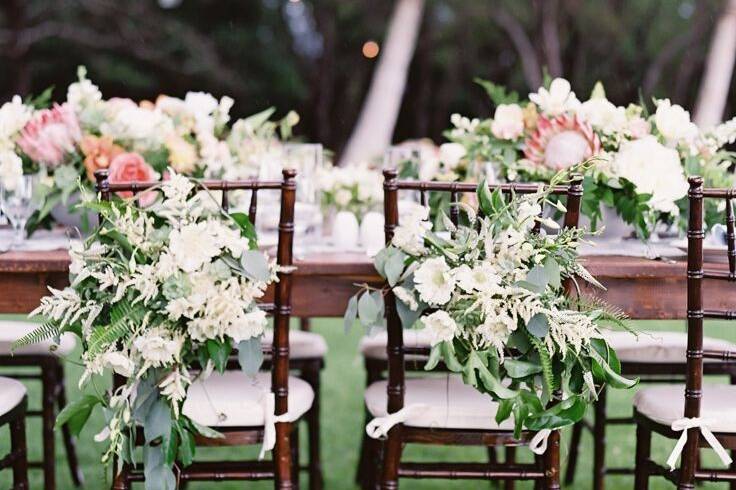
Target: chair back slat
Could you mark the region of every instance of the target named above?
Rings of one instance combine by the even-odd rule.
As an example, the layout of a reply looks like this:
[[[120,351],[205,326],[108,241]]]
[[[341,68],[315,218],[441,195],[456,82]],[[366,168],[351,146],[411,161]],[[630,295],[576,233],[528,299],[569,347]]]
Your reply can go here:
[[[396,309],[396,299],[390,288],[384,297],[387,328],[388,381],[387,385],[388,405],[388,412],[393,413],[403,408],[405,389],[405,365],[404,358],[407,353],[416,354],[414,349],[403,347],[403,328]],[[399,225],[398,194],[400,190],[420,191],[420,202],[426,206],[426,192],[448,192],[452,203],[459,201],[463,193],[475,193],[478,185],[470,183],[457,183],[406,181],[397,180],[398,172],[394,169],[383,170],[384,178],[384,198],[385,236],[386,244],[390,244],[395,228]],[[575,176],[569,186],[556,186],[549,189],[552,195],[567,196],[567,211],[564,218],[564,227],[576,227],[579,219],[582,191],[582,177]],[[534,184],[497,184],[488,186],[492,190],[499,189],[505,194],[531,194],[539,191],[539,186]],[[456,224],[459,217],[458,206],[452,205],[450,213],[451,220]],[[571,294],[575,285],[569,277],[564,284],[566,293]],[[477,216],[482,217],[482,212],[478,208]]]
[[[221,206],[225,211],[229,211],[229,197],[227,182],[223,182],[223,187],[221,199]]]
[[[729,271],[732,274],[736,273],[736,234],[734,230],[736,220],[732,205],[732,201],[729,197],[726,201],[726,212],[727,234],[726,236],[727,240]]]
[[[422,190],[420,192],[420,203],[421,205],[426,207],[427,205],[427,196],[426,191]]]
[[[257,215],[258,197],[258,189],[253,189],[251,193],[251,197],[249,207],[249,211],[248,213],[251,223],[255,226],[256,219]]]
[[[450,219],[453,224],[457,226],[459,219],[459,208],[458,204],[460,199],[458,192],[454,191],[454,190],[450,192],[450,199],[451,203],[450,212]]]

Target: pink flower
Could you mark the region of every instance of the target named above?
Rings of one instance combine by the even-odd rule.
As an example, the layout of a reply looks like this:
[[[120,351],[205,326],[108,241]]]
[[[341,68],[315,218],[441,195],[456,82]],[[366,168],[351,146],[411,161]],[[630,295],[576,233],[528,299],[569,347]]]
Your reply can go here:
[[[52,109],[45,109],[37,112],[22,130],[17,143],[26,155],[35,161],[53,168],[62,164],[67,154],[75,151],[76,144],[80,141],[82,134],[78,121],[71,107],[66,104],[61,105],[55,104]]]
[[[109,171],[109,183],[132,182],[150,182],[158,179],[158,175],[152,167],[146,163],[142,156],[137,153],[121,153],[114,158],[110,164]],[[139,203],[142,207],[146,207],[152,204],[156,198],[156,192],[146,192],[138,194],[138,199]],[[129,198],[133,196],[132,191],[125,191],[116,193],[123,198]]]
[[[554,170],[560,170],[582,162],[600,152],[600,139],[589,124],[581,120],[576,116],[561,115],[553,118],[540,117],[537,123],[537,130],[524,142],[524,154],[527,159],[541,166],[545,166]]]

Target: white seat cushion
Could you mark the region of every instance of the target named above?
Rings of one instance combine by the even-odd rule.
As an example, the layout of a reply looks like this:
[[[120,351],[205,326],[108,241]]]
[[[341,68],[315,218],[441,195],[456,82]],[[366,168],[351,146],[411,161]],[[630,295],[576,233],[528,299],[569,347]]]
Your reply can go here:
[[[406,426],[456,429],[513,430],[513,416],[499,425],[494,421],[498,405],[489,395],[481,393],[471,386],[465,384],[458,375],[447,375],[442,377],[412,378],[405,381],[406,388],[404,406],[419,404],[426,405],[426,409],[416,411],[404,422]],[[366,390],[365,399],[368,410],[375,417],[387,416],[387,380],[372,383]]]
[[[6,414],[18,405],[26,394],[26,388],[21,382],[7,377],[0,377],[0,416]]]
[[[34,344],[17,349],[12,353],[15,355],[42,355],[47,354],[68,355],[74,348],[76,344],[76,339],[74,334],[66,333],[61,336],[61,341],[58,346],[50,339]],[[28,334],[40,326],[39,323],[19,321],[0,321],[0,355],[10,355],[12,344],[17,340]]]
[[[289,342],[290,350],[289,355],[290,359],[297,359],[320,358],[324,357],[327,352],[327,345],[324,339],[321,335],[316,333],[292,329],[289,332]],[[270,346],[273,341],[273,331],[269,329],[264,333],[263,344]]]
[[[183,408],[183,413],[198,423],[212,427],[255,427],[264,425],[264,416],[265,398],[271,390],[271,372],[261,372],[251,377],[241,371],[227,371],[223,374],[214,373],[204,381],[196,380],[189,389]],[[315,395],[307,382],[294,377],[289,377],[288,384],[289,393],[288,402],[288,419],[294,422],[310,409]]]
[[[684,417],[685,391],[685,385],[665,385],[645,388],[638,391],[634,398],[634,405],[637,411],[656,422],[669,426],[675,421]],[[736,386],[708,384],[703,386],[703,397],[701,401],[700,417],[710,421],[708,427],[714,432],[736,432]]]
[[[686,363],[687,334],[682,332],[640,331],[635,335],[626,331],[603,330],[603,336],[615,351],[619,359],[623,362],[681,363]],[[715,338],[704,337],[704,349],[713,350],[727,350],[736,351],[736,344]]]
[[[372,335],[363,337],[360,342],[359,347],[362,354],[366,357],[376,359],[387,359],[387,332],[384,330]],[[430,348],[430,335],[423,329],[415,329],[405,329],[403,333],[404,347],[423,347]],[[404,357],[407,360],[422,359],[426,359],[426,356],[408,355]]]

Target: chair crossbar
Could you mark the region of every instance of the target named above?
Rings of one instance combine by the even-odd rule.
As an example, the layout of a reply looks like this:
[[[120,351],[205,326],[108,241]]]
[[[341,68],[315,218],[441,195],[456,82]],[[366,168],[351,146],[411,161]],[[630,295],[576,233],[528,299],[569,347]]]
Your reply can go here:
[[[529,480],[542,479],[546,474],[533,464],[509,464],[465,463],[456,462],[442,463],[430,463],[404,462],[399,465],[399,476],[406,478],[430,478],[453,479],[510,479]]]

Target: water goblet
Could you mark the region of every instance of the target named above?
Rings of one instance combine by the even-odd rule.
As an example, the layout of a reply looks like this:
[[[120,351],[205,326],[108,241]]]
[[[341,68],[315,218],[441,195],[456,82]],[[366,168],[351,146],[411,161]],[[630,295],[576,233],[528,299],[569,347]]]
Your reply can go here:
[[[34,194],[37,188],[37,175],[24,175],[10,180],[6,180],[0,188],[0,207],[13,228],[13,238],[11,247],[16,247],[20,245],[25,238],[25,227],[28,220],[36,208]]]

